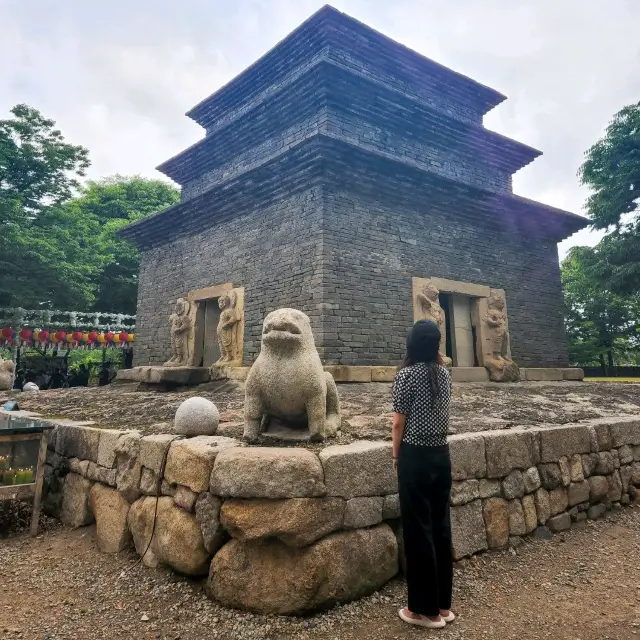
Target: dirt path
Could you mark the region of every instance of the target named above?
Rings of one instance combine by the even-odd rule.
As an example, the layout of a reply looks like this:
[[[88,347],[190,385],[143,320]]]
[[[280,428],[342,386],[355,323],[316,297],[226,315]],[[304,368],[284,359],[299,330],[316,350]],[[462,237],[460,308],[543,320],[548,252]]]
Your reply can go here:
[[[20,536],[0,541],[0,638],[49,640],[118,638],[142,640],[153,639],[189,640],[220,639],[400,640],[429,636],[452,640],[500,639],[635,640],[640,638],[640,507],[635,507],[616,513],[597,523],[585,523],[549,541],[532,541],[517,549],[477,557],[456,569],[455,607],[460,619],[444,631],[428,632],[407,627],[395,617],[395,611],[404,601],[404,584],[397,580],[367,599],[306,619],[269,618],[225,610],[206,599],[202,592],[202,583],[185,580],[165,571],[136,566],[134,555],[107,556],[96,552],[92,527],[70,532],[56,524],[35,540]]]

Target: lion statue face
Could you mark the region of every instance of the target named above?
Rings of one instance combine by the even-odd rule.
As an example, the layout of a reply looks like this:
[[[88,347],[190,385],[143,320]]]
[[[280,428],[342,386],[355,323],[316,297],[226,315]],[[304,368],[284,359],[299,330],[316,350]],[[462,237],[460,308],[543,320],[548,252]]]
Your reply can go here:
[[[274,311],[267,315],[263,324],[262,343],[263,347],[274,349],[298,346],[309,348],[315,348],[314,340],[309,317],[300,310],[285,308]]]

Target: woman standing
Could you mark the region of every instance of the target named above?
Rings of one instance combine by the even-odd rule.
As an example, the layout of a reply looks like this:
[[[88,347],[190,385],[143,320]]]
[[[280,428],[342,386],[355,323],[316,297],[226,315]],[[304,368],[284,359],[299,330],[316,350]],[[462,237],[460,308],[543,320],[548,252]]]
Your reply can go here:
[[[451,376],[443,365],[439,347],[441,336],[439,328],[434,322],[421,320],[415,323],[407,338],[407,351],[403,366],[396,377],[393,390],[393,447],[394,465],[397,469],[402,522],[407,568],[408,606],[399,610],[399,617],[407,623],[432,628],[441,628],[456,618],[451,610],[453,568],[452,563],[450,511],[451,465],[447,439],[451,393]]]

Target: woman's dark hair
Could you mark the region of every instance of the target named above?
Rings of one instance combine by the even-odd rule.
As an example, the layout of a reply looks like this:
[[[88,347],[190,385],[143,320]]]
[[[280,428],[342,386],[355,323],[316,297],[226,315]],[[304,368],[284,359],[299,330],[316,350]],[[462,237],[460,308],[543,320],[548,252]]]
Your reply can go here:
[[[440,396],[440,385],[438,369],[441,359],[439,348],[441,337],[440,329],[434,321],[418,320],[408,333],[406,343],[406,353],[401,369],[419,363],[426,363],[428,372],[428,383],[434,399],[438,400]]]

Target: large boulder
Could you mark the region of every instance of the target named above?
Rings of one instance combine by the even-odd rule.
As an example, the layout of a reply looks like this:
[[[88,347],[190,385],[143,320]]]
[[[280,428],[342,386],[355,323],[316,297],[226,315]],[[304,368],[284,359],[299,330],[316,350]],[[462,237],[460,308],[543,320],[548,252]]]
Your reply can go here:
[[[89,505],[89,496],[93,483],[79,475],[75,473],[70,473],[66,476],[63,488],[62,507],[61,505],[60,519],[63,524],[76,528],[93,523],[94,518]]]
[[[259,539],[276,538],[288,546],[295,547],[307,546],[342,527],[345,514],[345,501],[340,498],[295,498],[275,500],[226,500],[221,509],[221,522],[233,537],[245,542]]]
[[[332,534],[306,548],[292,548],[277,540],[249,543],[233,540],[223,547],[213,559],[206,591],[216,600],[226,606],[267,614],[302,614],[328,608],[338,603],[351,601],[365,596],[377,590],[398,572],[398,551],[396,538],[389,525],[383,524],[373,528]]]
[[[173,433],[189,436],[210,435],[215,435],[217,431],[220,417],[219,412],[215,404],[206,398],[196,397],[192,397],[183,401],[178,408],[175,415],[173,429]]]
[[[96,536],[98,549],[104,553],[117,553],[131,546],[132,539],[127,524],[127,518],[130,506],[121,493],[116,490],[95,483],[90,492],[89,503],[96,520]]]
[[[319,455],[322,465],[328,494],[348,499],[360,496],[376,496],[397,493],[397,475],[393,467],[391,442],[358,441],[351,444],[330,446],[324,449]]]
[[[322,467],[316,455],[310,451],[300,448],[273,448],[252,447],[248,448],[230,448],[223,451],[217,456],[211,476],[211,493],[223,497],[250,498],[267,498],[272,499],[302,497],[318,497],[326,494]]]
[[[138,500],[131,506],[128,516],[128,525],[133,537],[136,551],[143,556],[142,561],[148,566],[154,567],[160,564],[169,566],[179,573],[194,576],[205,575],[208,570],[210,556],[204,545],[201,529],[195,515],[186,512],[175,505],[171,497],[146,497]],[[154,513],[155,515],[155,532],[154,529]]]
[[[220,452],[231,447],[236,447],[239,443],[234,439],[222,436],[199,436],[192,438],[175,441],[171,443],[167,459],[164,478],[170,484],[182,485],[197,493],[207,490],[209,486],[211,474],[216,458]]]

